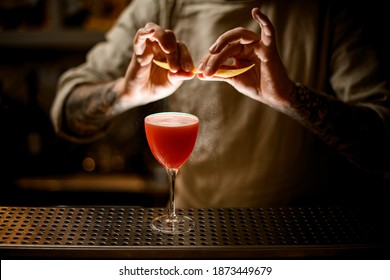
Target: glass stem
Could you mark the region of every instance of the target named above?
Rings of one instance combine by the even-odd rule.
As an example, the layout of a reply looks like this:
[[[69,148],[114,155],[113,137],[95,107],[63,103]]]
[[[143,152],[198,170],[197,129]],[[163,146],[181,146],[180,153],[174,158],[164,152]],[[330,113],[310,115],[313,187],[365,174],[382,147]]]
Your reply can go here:
[[[169,196],[168,215],[171,217],[176,217],[175,208],[175,200],[174,196],[175,190],[175,186],[176,176],[178,172],[178,169],[176,168],[169,168],[171,169],[167,169],[167,171],[169,179],[170,187]]]

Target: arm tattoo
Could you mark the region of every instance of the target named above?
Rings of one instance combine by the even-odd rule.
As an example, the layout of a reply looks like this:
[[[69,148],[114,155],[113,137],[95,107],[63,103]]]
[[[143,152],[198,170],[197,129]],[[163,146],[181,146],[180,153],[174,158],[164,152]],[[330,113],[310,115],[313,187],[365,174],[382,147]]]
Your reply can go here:
[[[315,92],[304,86],[297,84],[294,88],[290,95],[292,110],[291,115],[307,128],[324,140],[326,144],[335,149],[360,167],[373,171],[381,171],[385,166],[388,161],[385,155],[389,155],[389,138],[384,123],[377,113],[372,109],[364,106],[354,105],[343,102],[331,96]]]
[[[67,100],[66,102],[65,109],[66,120],[68,128],[74,133],[82,137],[89,137],[103,131],[108,124],[112,116],[110,113],[113,106],[116,100],[117,94],[112,88],[113,84],[111,83],[106,85],[102,85],[82,86],[74,90]]]

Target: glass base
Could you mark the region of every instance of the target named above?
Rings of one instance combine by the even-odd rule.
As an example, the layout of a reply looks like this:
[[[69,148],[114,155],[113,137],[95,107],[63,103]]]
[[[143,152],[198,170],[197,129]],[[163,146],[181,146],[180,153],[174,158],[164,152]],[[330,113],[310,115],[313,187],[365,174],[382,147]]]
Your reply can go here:
[[[164,214],[166,215],[159,216],[153,219],[151,223],[151,228],[156,231],[171,234],[176,234],[185,233],[190,231],[194,229],[195,225],[194,220],[189,217],[181,215],[176,215],[172,217],[171,218],[168,214]]]

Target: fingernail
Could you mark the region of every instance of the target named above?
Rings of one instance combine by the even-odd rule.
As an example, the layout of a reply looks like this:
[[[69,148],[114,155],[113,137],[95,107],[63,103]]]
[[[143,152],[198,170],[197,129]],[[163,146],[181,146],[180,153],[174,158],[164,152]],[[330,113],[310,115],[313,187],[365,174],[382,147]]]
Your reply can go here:
[[[256,14],[255,18],[256,16],[256,21],[257,21],[262,25],[266,25],[266,22],[262,19],[261,19],[260,15]]]
[[[197,65],[197,70],[199,71],[203,71],[204,65],[204,63],[200,62],[202,63],[199,63],[198,67]]]
[[[211,52],[212,53],[213,51],[214,53],[217,48],[217,43],[215,43],[209,48],[209,52]]]
[[[212,68],[210,66],[206,66],[205,70],[203,72],[204,75],[207,76],[211,76],[212,74]]]
[[[254,13],[255,20],[262,24],[264,24],[266,23],[262,20],[260,15],[261,13],[260,9],[256,9],[258,10]]]
[[[271,33],[269,29],[265,27],[264,29],[263,27],[265,35],[267,36],[271,36]]]
[[[193,70],[193,67],[191,63],[190,62],[186,62],[184,66],[186,68],[184,70],[188,72]]]

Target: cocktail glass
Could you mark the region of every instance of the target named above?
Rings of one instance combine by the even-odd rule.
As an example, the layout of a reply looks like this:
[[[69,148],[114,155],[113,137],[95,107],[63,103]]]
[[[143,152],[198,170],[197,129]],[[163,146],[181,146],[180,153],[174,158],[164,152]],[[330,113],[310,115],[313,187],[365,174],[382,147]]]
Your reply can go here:
[[[166,170],[169,178],[170,186],[169,195],[168,212],[153,219],[151,226],[154,230],[165,233],[176,234],[188,232],[194,229],[194,221],[190,217],[177,214],[175,207],[175,183],[178,172],[182,165],[187,161],[193,150],[197,137],[199,125],[199,121],[198,117],[187,113],[175,112],[163,112],[152,114],[147,116],[144,121],[147,140],[152,153],[156,159]]]

